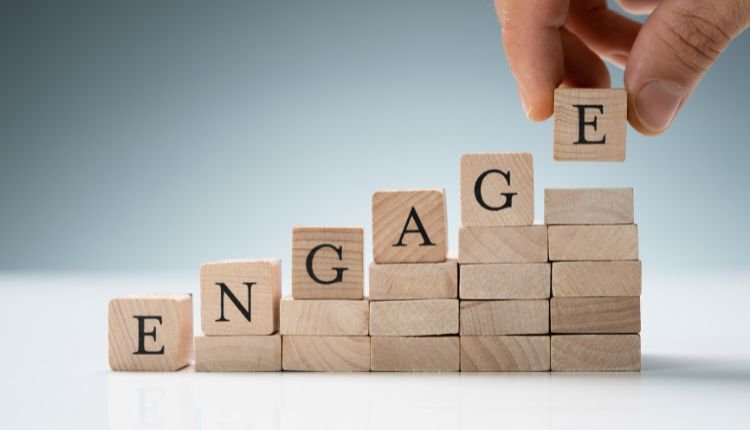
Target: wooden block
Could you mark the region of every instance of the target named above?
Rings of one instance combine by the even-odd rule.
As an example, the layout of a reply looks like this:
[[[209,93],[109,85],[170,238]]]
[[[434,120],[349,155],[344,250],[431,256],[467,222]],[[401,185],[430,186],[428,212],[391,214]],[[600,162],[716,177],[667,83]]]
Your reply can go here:
[[[622,260],[638,260],[638,233],[636,224],[628,225],[587,225],[549,226],[548,230],[549,242],[549,261],[599,261]]]
[[[550,336],[461,336],[461,371],[470,372],[523,372],[550,371]]]
[[[515,226],[532,225],[534,220],[534,192],[533,159],[530,153],[483,153],[462,155],[460,168],[461,186],[461,218],[463,226]]]
[[[636,334],[616,335],[552,335],[551,340],[551,371],[640,371],[641,352],[640,336]]]
[[[507,227],[462,227],[459,231],[459,264],[486,263],[526,263],[547,262],[547,227],[543,225],[535,225],[533,226]]]
[[[442,336],[438,337],[371,337],[371,371],[400,372],[454,372],[460,370],[460,344],[458,336]]]
[[[545,196],[544,217],[546,225],[570,225],[634,224],[634,201],[632,188],[601,188],[599,189],[545,189]]]
[[[642,288],[642,274],[641,261],[604,261],[602,262],[561,262],[552,264],[552,288],[553,296],[564,297],[602,297],[613,296],[617,297],[640,296]]]
[[[458,295],[458,265],[456,260],[449,260],[442,263],[417,263],[383,264],[372,263],[369,267],[369,296],[371,300],[402,300],[425,299],[455,299]]]
[[[285,297],[281,302],[281,326],[280,331],[282,335],[333,336],[368,336],[369,304],[367,300],[297,300]]]
[[[627,100],[627,92],[623,89],[601,89],[557,88],[554,95],[554,159],[572,161],[624,161],[626,157]]]
[[[460,269],[460,299],[486,300],[509,299],[545,299],[550,297],[550,285],[551,269],[549,263],[528,263],[514,264],[505,263],[501,264],[461,264]]]
[[[640,297],[595,297],[591,298],[569,297],[553,297],[550,301],[550,321],[552,333],[569,334],[615,334],[624,333],[631,334],[640,332],[641,325],[640,316]]]
[[[445,262],[447,254],[447,235],[445,194],[443,190],[414,190],[412,191],[382,191],[374,193],[372,200],[373,238],[373,258],[376,263],[390,263]]]
[[[460,304],[460,335],[465,336],[475,336],[528,335],[549,333],[549,300],[513,300],[491,301],[466,301],[462,300]]]
[[[110,301],[108,307],[108,347],[110,369],[117,371],[175,371],[188,365],[193,358],[193,324],[192,295],[188,294],[172,295],[136,296],[117,298]]]
[[[295,227],[292,234],[292,296],[296,299],[362,299],[364,290],[364,230],[360,228]]]
[[[281,291],[281,260],[245,260],[208,263],[202,266],[200,276],[201,300],[201,325],[203,333],[207,335],[270,335],[279,330],[279,303]]]
[[[366,336],[283,336],[283,369],[291,371],[336,372],[366,372],[370,370],[370,338]]]
[[[195,336],[195,371],[200,372],[261,372],[280,371],[282,351],[280,334],[265,336]]]
[[[423,336],[457,334],[459,330],[459,304],[457,299],[432,299],[428,300],[415,300],[370,302],[370,335],[375,336]]]

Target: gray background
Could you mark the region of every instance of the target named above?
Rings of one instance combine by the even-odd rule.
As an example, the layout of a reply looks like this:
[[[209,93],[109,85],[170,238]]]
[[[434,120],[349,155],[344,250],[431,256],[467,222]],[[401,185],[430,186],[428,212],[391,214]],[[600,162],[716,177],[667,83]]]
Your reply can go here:
[[[459,224],[458,165],[461,153],[484,151],[530,151],[535,157],[536,219],[543,219],[543,188],[628,186],[635,188],[642,257],[648,267],[673,270],[746,267],[748,192],[747,73],[750,35],[741,36],[713,68],[667,135],[648,139],[629,129],[626,164],[581,164],[552,162],[552,121],[535,125],[524,118],[502,50],[494,9],[490,0],[164,1],[101,2],[97,1],[40,2],[3,0],[0,10],[0,271],[196,271],[202,262],[227,258],[283,257],[288,272],[293,225],[359,225],[367,228],[366,250],[370,248],[370,195],[377,189],[439,187],[447,189],[451,249],[455,249]],[[622,74],[615,70],[612,82],[621,87]]]

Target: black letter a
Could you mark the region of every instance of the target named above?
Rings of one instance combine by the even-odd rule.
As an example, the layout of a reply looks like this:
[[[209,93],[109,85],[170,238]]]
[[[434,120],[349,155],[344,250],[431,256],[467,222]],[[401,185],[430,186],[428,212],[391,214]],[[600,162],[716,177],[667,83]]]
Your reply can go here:
[[[248,321],[251,321],[251,287],[255,285],[255,282],[246,282],[242,284],[247,286],[248,296],[248,303],[246,309],[228,287],[225,283],[216,283],[220,288],[221,297],[220,302],[220,318],[214,321],[219,322],[225,322],[230,321],[224,317],[224,299],[226,295]]]
[[[420,233],[422,237],[423,243],[420,244],[420,246],[435,246],[435,244],[431,242],[415,209],[416,208],[412,207],[406,222],[399,240],[394,246],[401,247],[406,246],[403,242],[404,236],[408,233]],[[409,229],[409,224],[412,219],[414,220],[417,229]]]

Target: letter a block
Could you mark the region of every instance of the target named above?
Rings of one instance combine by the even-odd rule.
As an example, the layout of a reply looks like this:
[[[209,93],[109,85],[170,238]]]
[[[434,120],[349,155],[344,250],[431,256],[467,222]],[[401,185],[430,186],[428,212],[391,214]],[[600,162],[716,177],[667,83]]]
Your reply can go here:
[[[360,228],[338,228],[298,227],[292,231],[292,297],[296,299],[362,299],[364,290],[364,230]]]
[[[554,97],[554,159],[573,161],[624,161],[626,157],[627,103],[626,91],[622,89],[597,89],[557,88]]]
[[[188,294],[175,295],[134,296],[114,299],[110,301],[108,315],[109,363],[112,370],[119,371],[175,371],[188,365],[193,357],[193,323],[192,296]]]
[[[443,190],[415,190],[413,191],[382,191],[374,193],[372,200],[373,238],[373,256],[375,263],[434,263],[447,261],[447,238],[445,194]]]
[[[463,226],[524,226],[533,224],[534,214],[533,159],[529,153],[488,153],[484,154],[467,154],[462,156],[460,169],[461,183],[461,218]]]
[[[279,326],[279,306],[281,287],[281,269],[279,260],[251,260],[208,263],[202,266],[200,275],[201,293],[201,325],[203,333],[207,335],[270,335],[277,331]]]

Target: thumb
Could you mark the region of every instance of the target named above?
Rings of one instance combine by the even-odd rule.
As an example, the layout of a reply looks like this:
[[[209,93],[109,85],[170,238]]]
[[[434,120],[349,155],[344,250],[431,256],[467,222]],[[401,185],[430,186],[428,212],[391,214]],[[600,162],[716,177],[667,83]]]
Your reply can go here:
[[[658,134],[667,129],[679,110],[705,73],[734,38],[750,24],[750,0],[663,0],[650,16],[636,38],[625,71],[625,84],[629,97],[628,118],[633,127],[645,134]]]

